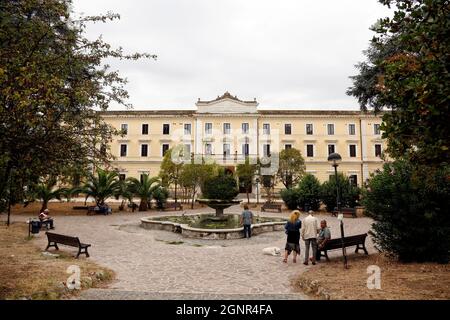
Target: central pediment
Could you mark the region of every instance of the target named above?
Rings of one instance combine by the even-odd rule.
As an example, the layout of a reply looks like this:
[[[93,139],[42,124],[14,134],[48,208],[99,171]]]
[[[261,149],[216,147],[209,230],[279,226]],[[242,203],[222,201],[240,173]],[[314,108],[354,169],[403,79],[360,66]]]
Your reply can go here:
[[[197,108],[197,113],[256,113],[257,111],[258,101],[257,103],[256,99],[249,101],[242,100],[237,97],[232,95],[227,91],[221,96],[219,96],[215,99],[206,101],[199,99],[196,104]]]

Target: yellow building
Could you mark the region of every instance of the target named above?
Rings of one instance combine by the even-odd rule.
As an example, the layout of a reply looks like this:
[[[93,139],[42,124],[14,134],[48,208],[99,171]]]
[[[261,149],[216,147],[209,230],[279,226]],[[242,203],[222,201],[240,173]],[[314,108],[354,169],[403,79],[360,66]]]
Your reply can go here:
[[[145,173],[153,176],[158,174],[164,152],[170,148],[181,146],[185,148],[185,154],[194,154],[199,158],[206,157],[233,170],[237,163],[243,162],[246,156],[255,159],[268,155],[272,156],[283,149],[292,147],[300,150],[305,160],[307,172],[313,174],[321,181],[327,180],[334,172],[327,160],[329,153],[337,152],[343,157],[338,170],[351,178],[354,183],[361,185],[368,178],[370,173],[382,167],[383,162],[381,155],[385,147],[380,131],[381,117],[375,114],[353,111],[259,110],[257,100],[243,101],[227,92],[211,101],[197,101],[195,110],[164,111],[107,111],[101,113],[106,122],[126,132],[125,136],[116,136],[111,145],[111,151],[116,158],[112,165],[121,173],[121,178],[138,177]]]

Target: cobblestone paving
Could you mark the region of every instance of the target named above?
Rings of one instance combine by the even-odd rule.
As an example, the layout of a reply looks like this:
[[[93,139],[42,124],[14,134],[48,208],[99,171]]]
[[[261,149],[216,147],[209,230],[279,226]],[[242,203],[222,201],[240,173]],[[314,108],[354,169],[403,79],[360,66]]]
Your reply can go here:
[[[262,255],[262,249],[269,246],[276,246],[283,249],[285,242],[285,232],[264,233],[248,239],[230,240],[201,240],[184,238],[180,235],[166,231],[148,230],[139,227],[140,218],[161,213],[151,213],[126,213],[107,216],[59,216],[55,218],[56,232],[64,234],[78,236],[82,242],[93,244],[90,249],[91,259],[100,264],[108,267],[116,272],[117,280],[107,289],[91,289],[82,293],[79,299],[189,299],[213,299],[217,298],[226,299],[303,299],[303,295],[293,293],[291,282],[304,270],[315,266],[306,267],[301,262],[284,264],[280,256]],[[370,228],[371,220],[367,218],[345,219],[345,230],[347,235],[367,232]],[[324,218],[328,221],[333,237],[339,236],[339,223],[336,218],[328,216],[318,216],[319,219]],[[44,233],[40,233],[36,243],[45,249],[46,238]],[[230,207],[225,212],[240,212],[240,207]],[[330,257],[338,258],[341,254],[338,250],[330,253]],[[367,243],[369,252],[375,251],[369,239]],[[263,215],[282,216],[278,213],[254,213]],[[14,220],[26,220],[24,216],[13,216]],[[71,251],[72,248],[63,246],[62,250]],[[207,207],[197,211],[211,211]]]

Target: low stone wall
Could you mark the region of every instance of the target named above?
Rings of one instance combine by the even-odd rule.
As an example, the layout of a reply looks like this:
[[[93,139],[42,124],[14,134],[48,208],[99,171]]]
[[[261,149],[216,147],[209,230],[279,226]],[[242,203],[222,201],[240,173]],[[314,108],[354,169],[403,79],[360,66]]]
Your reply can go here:
[[[170,231],[180,233],[184,236],[190,238],[220,240],[224,240],[244,238],[243,227],[231,229],[205,229],[193,228],[185,224],[174,223],[174,222],[154,220],[150,218],[141,218],[141,227],[146,229]],[[252,225],[252,235],[257,235],[266,232],[280,231],[284,230],[285,222],[280,222],[267,222]],[[158,217],[159,220],[164,217]]]

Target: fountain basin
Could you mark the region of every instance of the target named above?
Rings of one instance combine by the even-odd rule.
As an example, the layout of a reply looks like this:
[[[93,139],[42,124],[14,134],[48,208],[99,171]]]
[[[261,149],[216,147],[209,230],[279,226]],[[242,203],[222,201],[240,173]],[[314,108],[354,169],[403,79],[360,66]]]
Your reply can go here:
[[[141,218],[141,227],[150,230],[162,230],[180,233],[185,237],[189,238],[202,239],[218,240],[237,239],[244,238],[243,227],[240,226],[221,228],[219,223],[217,228],[211,227],[213,228],[198,227],[198,225],[202,226],[202,224],[197,222],[206,220],[214,215],[208,214],[191,214],[193,215],[173,216],[164,216]],[[265,217],[255,216],[256,223],[252,224],[252,235],[257,235],[265,232],[282,231],[287,220],[279,217]],[[239,218],[239,215],[235,214],[224,214],[224,217],[229,217],[234,220]],[[230,225],[227,221],[226,225]]]

